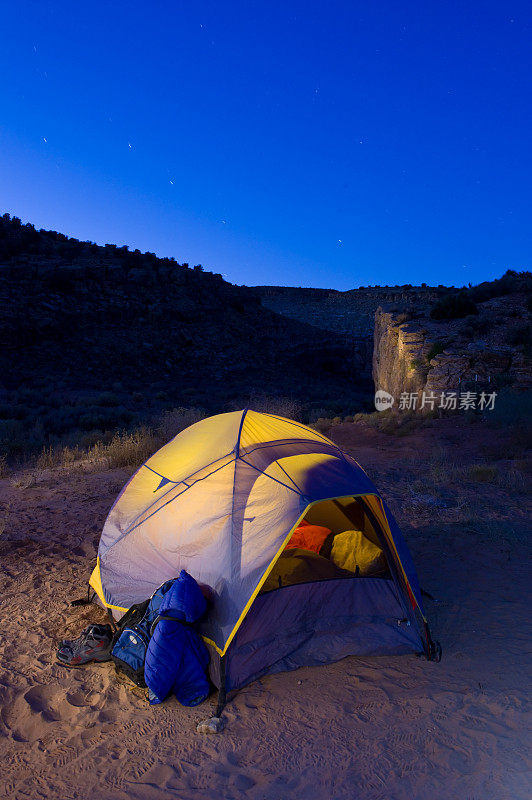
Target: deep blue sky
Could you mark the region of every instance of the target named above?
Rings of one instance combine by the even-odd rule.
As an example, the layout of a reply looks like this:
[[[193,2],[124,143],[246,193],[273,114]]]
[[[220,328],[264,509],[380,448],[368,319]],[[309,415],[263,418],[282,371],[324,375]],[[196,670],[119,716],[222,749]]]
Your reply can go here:
[[[0,210],[82,239],[129,245],[221,272],[233,282],[350,288],[359,285],[429,282],[461,284],[496,277],[508,268],[530,269],[532,245],[531,216],[531,3],[527,2],[412,0],[241,2],[184,0],[80,3],[19,0],[1,3],[0,74]]]

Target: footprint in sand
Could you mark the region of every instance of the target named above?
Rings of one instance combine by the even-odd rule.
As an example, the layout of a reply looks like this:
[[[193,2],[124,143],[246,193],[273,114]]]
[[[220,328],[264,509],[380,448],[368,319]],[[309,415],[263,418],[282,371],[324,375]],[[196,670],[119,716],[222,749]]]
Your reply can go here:
[[[45,686],[36,685],[18,694],[12,694],[12,701],[5,704],[2,710],[2,718],[6,727],[10,732],[13,740],[21,742],[34,742],[41,738],[43,731],[43,724],[60,721],[61,717],[54,695],[57,691]]]
[[[26,702],[34,714],[41,714],[44,720],[50,722],[60,721],[62,716],[55,702],[56,696],[59,692],[54,687],[42,685],[37,685],[27,690],[23,696]]]
[[[49,760],[54,768],[57,769],[64,767],[73,761],[79,756],[79,752],[73,747],[67,744],[61,744],[58,746],[50,749]]]
[[[216,767],[214,771],[231,785],[240,791],[247,791],[256,785],[256,781],[248,774],[242,771],[236,769],[240,767],[241,761],[241,756],[236,752],[230,751],[225,755],[226,766],[221,765]]]
[[[131,782],[148,785],[159,789],[163,788],[167,789],[180,788],[179,776],[175,769],[168,765],[158,763],[152,766],[137,779]]]
[[[37,684],[14,696],[13,701],[4,707],[2,714],[3,722],[10,731],[14,740],[34,742],[42,738],[47,729],[47,725],[64,722],[70,724],[76,722],[81,715],[92,715],[97,712],[102,702],[102,695],[97,692],[88,692],[79,687],[65,693],[58,685],[43,685]]]
[[[103,723],[112,723],[116,722],[118,715],[116,710],[109,707],[101,710],[98,716],[98,722]]]
[[[66,697],[67,701],[73,706],[79,708],[85,707],[88,703],[87,702],[87,695],[80,686],[80,689],[72,691],[67,692]]]
[[[246,791],[250,789],[254,786],[256,782],[249,776],[242,773],[238,773],[230,778],[230,784],[234,785],[238,789],[241,791]]]

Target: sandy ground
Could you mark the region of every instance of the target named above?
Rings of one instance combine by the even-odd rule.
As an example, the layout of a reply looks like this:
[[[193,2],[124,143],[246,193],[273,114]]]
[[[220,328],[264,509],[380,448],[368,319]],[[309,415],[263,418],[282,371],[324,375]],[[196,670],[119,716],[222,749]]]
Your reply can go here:
[[[249,798],[255,800],[346,798],[401,800],[462,798],[466,800],[527,800],[531,795],[527,698],[531,684],[529,554],[524,486],[505,488],[505,470],[510,469],[499,452],[498,479],[484,483],[466,478],[467,465],[481,462],[494,443],[474,426],[444,420],[402,438],[343,424],[330,434],[357,456],[388,500],[403,527],[414,556],[422,585],[438,599],[425,602],[435,638],[441,640],[444,656],[439,665],[417,657],[346,659],[328,666],[308,668],[263,679],[242,690],[225,710],[226,729],[220,736],[197,735],[196,723],[212,714],[214,697],[195,709],[184,709],[174,699],[153,708],[118,681],[110,663],[69,671],[53,661],[56,640],[76,634],[90,621],[103,620],[103,612],[93,607],[69,607],[70,600],[84,593],[105,515],[127,476],[124,471],[88,473],[78,470],[25,475],[0,481],[2,499],[0,666],[0,795],[18,800],[40,798],[140,798]]]

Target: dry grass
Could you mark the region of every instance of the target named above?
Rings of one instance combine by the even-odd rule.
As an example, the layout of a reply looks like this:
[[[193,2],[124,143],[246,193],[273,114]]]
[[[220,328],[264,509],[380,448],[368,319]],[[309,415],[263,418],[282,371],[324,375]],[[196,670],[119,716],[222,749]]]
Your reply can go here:
[[[377,411],[369,413],[359,413],[354,416],[353,420],[355,424],[359,424],[391,435],[404,436],[409,434],[429,424],[433,417],[437,416],[437,412],[419,412],[407,410],[403,411],[398,411],[395,409],[388,409],[384,411]]]
[[[161,445],[169,441],[184,429],[199,421],[205,417],[205,411],[194,407],[190,408],[179,407],[163,412],[159,418],[155,421],[154,427],[156,436],[161,440]]]
[[[319,432],[324,435],[328,435],[333,425],[332,419],[320,417],[308,426]]]
[[[0,513],[0,539],[4,538],[7,528],[8,530],[10,519],[11,505],[7,503]]]
[[[2,479],[8,477],[10,471],[7,463],[7,459],[5,455],[0,455],[0,479]]]
[[[269,395],[264,393],[253,393],[243,401],[231,403],[231,410],[238,410],[247,407],[259,412],[271,414],[302,422],[303,418],[303,408],[302,404],[293,398],[282,396]]]
[[[108,444],[98,443],[90,448],[87,455],[89,461],[105,464],[108,468],[135,467],[145,462],[161,445],[160,440],[151,428],[142,427],[130,433],[116,433]]]
[[[196,408],[176,408],[165,412],[154,420],[152,426],[143,426],[131,432],[116,432],[109,441],[97,441],[86,448],[74,446],[45,447],[37,459],[37,470],[61,467],[69,472],[80,468],[86,470],[88,466],[93,469],[110,468],[137,468],[161,447],[183,430],[203,418],[204,412]],[[20,488],[28,488],[22,484],[29,480],[30,473],[25,473],[16,478]]]
[[[502,488],[510,492],[529,493],[532,488],[532,464],[524,460],[520,461],[516,461],[503,468],[498,471],[497,484]]]
[[[48,469],[60,466],[65,467],[73,464],[85,458],[87,454],[82,448],[65,446],[55,448],[50,446],[43,449],[37,459],[37,467],[40,469]]]
[[[477,482],[486,483],[492,483],[496,481],[498,474],[497,467],[489,464],[474,464],[467,469],[467,474],[470,479]]]
[[[504,519],[496,519],[486,514],[484,509],[477,510],[475,507],[471,507],[472,512],[469,516],[465,516],[463,521],[464,529],[485,538],[490,541],[511,546],[516,542],[522,542],[528,540],[528,534],[517,528],[508,521]]]
[[[21,472],[16,475],[11,479],[11,483],[13,487],[19,489],[24,490],[33,486],[35,486],[38,482],[38,473],[34,470],[29,470],[27,471]]]

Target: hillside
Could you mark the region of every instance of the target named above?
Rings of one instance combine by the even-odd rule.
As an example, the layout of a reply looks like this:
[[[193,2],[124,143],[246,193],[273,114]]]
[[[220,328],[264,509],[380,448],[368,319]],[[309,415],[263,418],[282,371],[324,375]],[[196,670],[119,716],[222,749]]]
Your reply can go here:
[[[332,332],[343,339],[346,348],[352,355],[356,368],[357,375],[370,380],[374,341],[375,311],[383,304],[391,304],[403,310],[419,312],[419,309],[428,308],[449,290],[444,286],[435,287],[406,285],[390,287],[363,287],[346,291],[308,288],[269,286],[253,286],[252,291],[258,295],[264,307],[292,319]]]
[[[373,337],[374,317],[377,308],[384,304],[393,304],[404,309],[411,309],[429,306],[450,290],[442,286],[437,287],[404,285],[392,287],[362,287],[346,291],[270,286],[256,286],[251,288],[260,298],[263,306],[294,319],[345,335],[349,335],[355,338]]]
[[[289,319],[263,307],[253,291],[227,283],[222,277],[151,253],[129,252],[127,247],[80,242],[54,232],[38,230],[6,215],[0,219],[0,334],[3,344],[0,356],[0,449],[15,455],[67,436],[132,426],[163,409],[181,405],[203,407],[209,414],[245,405],[251,394],[263,393],[291,397],[302,403],[304,413],[360,409],[373,390],[369,379],[357,381],[356,364],[344,337]]]

